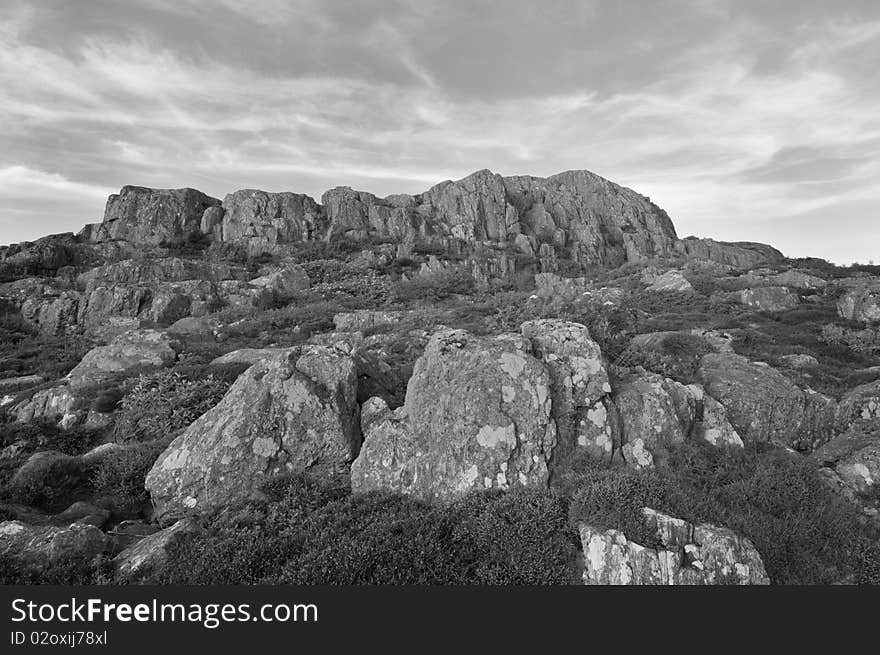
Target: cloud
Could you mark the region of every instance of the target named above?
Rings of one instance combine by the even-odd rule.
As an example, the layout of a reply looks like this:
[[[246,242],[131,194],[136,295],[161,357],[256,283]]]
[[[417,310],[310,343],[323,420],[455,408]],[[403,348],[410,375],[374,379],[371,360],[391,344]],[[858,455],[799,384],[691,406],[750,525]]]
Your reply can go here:
[[[644,193],[669,211],[681,233],[776,242],[784,251],[846,259],[857,246],[830,245],[816,216],[844,214],[852,226],[873,220],[866,212],[880,197],[876,184],[880,146],[880,86],[874,73],[880,57],[880,17],[874,3],[839,1],[835,6],[806,0],[794,11],[747,0],[666,1],[639,5],[602,2],[498,3],[489,1],[440,6],[412,1],[323,2],[158,0],[137,3],[96,0],[87,7],[61,2],[5,4],[0,11],[0,169],[31,171],[21,183],[47,194],[0,195],[0,216],[19,216],[49,207],[41,224],[5,220],[0,241],[34,237],[46,230],[78,230],[85,214],[93,221],[105,202],[86,190],[101,189],[103,195],[126,184],[194,186],[216,196],[247,187],[304,192],[316,196],[340,183],[379,193],[410,192],[487,167],[504,174],[547,174],[584,167]],[[796,238],[777,227],[791,224],[807,216]],[[70,212],[65,215],[58,198],[70,198]],[[73,186],[49,186],[47,175]]]

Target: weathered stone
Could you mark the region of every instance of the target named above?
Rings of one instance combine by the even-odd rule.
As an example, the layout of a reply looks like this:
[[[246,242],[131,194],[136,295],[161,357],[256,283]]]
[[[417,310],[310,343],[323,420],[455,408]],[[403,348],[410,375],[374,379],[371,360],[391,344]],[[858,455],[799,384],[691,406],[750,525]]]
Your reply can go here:
[[[131,186],[124,186],[118,194],[111,195],[108,200],[103,221],[89,235],[92,241],[104,241],[114,239],[121,239],[137,244],[157,245],[161,243],[172,243],[185,241],[190,235],[199,234],[202,216],[208,207],[221,204],[219,200],[190,188],[165,190]]]
[[[777,286],[768,286],[741,290],[724,295],[742,304],[760,311],[775,312],[787,311],[796,307],[800,302],[798,296],[785,287]]]
[[[123,550],[113,560],[113,564],[116,570],[117,577],[122,580],[131,581],[161,567],[167,559],[167,548],[176,535],[194,531],[199,528],[195,522],[189,519],[181,519],[169,527],[145,536]]]
[[[278,244],[315,240],[323,236],[326,224],[319,205],[309,196],[289,192],[273,193],[245,188],[228,195],[223,200],[223,215],[218,225],[216,218],[207,217],[202,227],[217,241],[243,244],[251,256],[273,251]]]
[[[347,332],[371,330],[383,326],[393,326],[400,322],[407,314],[407,312],[401,311],[387,311],[358,310],[351,312],[339,313],[333,316],[334,325],[337,331]]]
[[[41,334],[52,336],[60,336],[74,332],[77,324],[80,305],[82,301],[82,295],[75,291],[63,291],[56,295],[43,295],[26,299],[21,305],[20,313],[24,322],[38,329]]]
[[[176,352],[170,339],[162,332],[155,330],[136,330],[119,335],[108,345],[95,348],[89,351],[67,376],[68,383],[72,390],[95,384],[116,374],[130,372],[141,367],[162,367],[173,363],[176,358]]]
[[[91,560],[110,551],[113,542],[102,531],[92,525],[75,523],[67,527],[45,526],[31,526],[18,521],[3,521],[0,525],[0,555],[18,557],[30,564],[34,564],[51,566],[69,558],[85,561]]]
[[[648,291],[685,292],[693,292],[694,288],[686,278],[678,270],[670,270],[656,278],[647,288]]]
[[[557,448],[554,452],[554,462],[559,463],[579,449],[583,449],[589,456],[609,462],[614,451],[616,434],[615,414],[608,398],[611,388],[600,348],[590,337],[588,329],[582,324],[554,319],[544,319],[522,323],[521,333],[530,341],[533,353],[544,363],[550,373],[552,414],[557,426]]]
[[[284,355],[290,352],[292,348],[245,348],[229,352],[216,358],[210,362],[210,366],[217,366],[235,364],[243,364],[252,365],[263,360]]]
[[[838,299],[837,306],[838,314],[845,319],[864,322],[880,322],[880,283],[873,282],[859,285],[847,292]]]
[[[303,268],[297,265],[289,264],[282,269],[273,271],[254,279],[250,280],[250,285],[258,287],[265,288],[278,294],[288,295],[308,289],[310,285],[309,277]]]
[[[720,242],[709,239],[699,239],[692,236],[676,241],[676,250],[687,257],[695,259],[708,260],[719,264],[732,266],[739,269],[751,269],[763,264],[773,263],[783,259],[782,253],[768,245],[749,242]]]
[[[811,450],[833,437],[836,405],[833,400],[810,390],[803,390],[769,365],[751,362],[740,355],[709,353],[702,358],[698,374],[707,393],[724,405],[729,420],[745,443],[774,442],[800,450]]]
[[[14,406],[11,410],[17,421],[23,423],[46,420],[51,421],[59,421],[62,425],[69,426],[74,424],[80,419],[80,414],[76,410],[76,396],[67,385],[61,385],[36,392],[29,398]]]
[[[727,529],[707,524],[694,525],[644,507],[643,512],[647,525],[653,529],[663,547],[649,548],[628,540],[620,530],[600,530],[583,523],[578,526],[583,547],[585,568],[583,578],[586,585],[711,585],[717,584],[764,585],[770,584],[761,557],[749,540]]]
[[[813,453],[813,457],[821,464],[832,468],[852,491],[864,497],[869,496],[880,482],[880,422],[866,421],[853,426],[848,430],[834,438]]]
[[[856,387],[846,394],[841,399],[837,409],[837,420],[838,428],[841,432],[846,430],[853,425],[862,421],[880,421],[880,379],[876,381],[860,385]]]
[[[798,354],[781,355],[780,359],[788,366],[799,369],[816,367],[819,363],[817,359],[810,355],[802,353]]]
[[[416,364],[408,385],[404,407],[391,412],[382,400],[369,400],[364,413],[365,444],[352,467],[352,486],[354,490],[390,489],[428,499],[452,499],[475,489],[547,486],[548,464],[556,443],[556,428],[551,416],[550,379],[545,367],[531,355],[531,344],[520,335],[506,334],[495,337],[478,337],[461,330],[440,330],[434,334]]]
[[[203,511],[257,495],[260,484],[273,475],[290,470],[320,469],[333,470],[344,468],[357,454],[361,442],[356,399],[356,374],[353,360],[337,351],[317,346],[304,346],[292,350],[285,355],[260,361],[239,376],[221,401],[192,424],[161,454],[148,475],[146,482],[158,515],[164,520],[188,512]]]

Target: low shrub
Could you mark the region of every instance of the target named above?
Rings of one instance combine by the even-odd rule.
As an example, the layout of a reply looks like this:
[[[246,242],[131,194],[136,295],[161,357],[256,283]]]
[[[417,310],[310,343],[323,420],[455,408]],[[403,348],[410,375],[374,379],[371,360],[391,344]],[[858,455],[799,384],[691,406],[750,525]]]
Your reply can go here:
[[[150,501],[149,495],[144,486],[146,477],[158,457],[167,447],[169,440],[165,439],[157,442],[139,444],[108,453],[96,465],[91,475],[91,485],[96,498],[101,498],[115,514],[125,516],[138,514]]]
[[[407,280],[399,280],[392,288],[391,293],[393,301],[406,303],[416,301],[438,301],[457,294],[462,295],[469,295],[475,291],[475,281],[470,272],[459,267],[456,267],[448,270],[434,273],[418,274]]]
[[[153,374],[139,376],[130,386],[120,402],[120,408],[115,422],[114,433],[116,440],[123,443],[150,441],[163,438],[187,426],[220,401],[230,385],[228,381],[210,375],[200,379],[189,379],[174,370],[162,370]]]

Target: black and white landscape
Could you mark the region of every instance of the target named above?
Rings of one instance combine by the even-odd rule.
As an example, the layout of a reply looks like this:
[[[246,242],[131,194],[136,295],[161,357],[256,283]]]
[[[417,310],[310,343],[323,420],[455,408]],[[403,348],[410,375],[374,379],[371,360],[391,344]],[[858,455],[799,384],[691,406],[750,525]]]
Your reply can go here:
[[[792,585],[880,584],[880,279],[878,222],[880,10],[869,2],[799,3],[784,13],[755,2],[482,2],[452,7],[416,2],[154,2],[8,3],[0,9],[0,243],[0,316],[0,584]]]

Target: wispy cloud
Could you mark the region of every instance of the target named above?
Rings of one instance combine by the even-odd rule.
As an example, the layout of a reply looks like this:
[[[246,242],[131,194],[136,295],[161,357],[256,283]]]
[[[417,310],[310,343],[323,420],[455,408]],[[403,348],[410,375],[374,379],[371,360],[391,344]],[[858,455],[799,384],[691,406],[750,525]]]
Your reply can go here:
[[[208,6],[198,0],[151,0],[138,3],[96,0],[73,11],[67,3],[10,3],[0,10],[0,174],[0,242],[77,228],[100,215],[107,192],[125,184],[197,187],[218,197],[243,186],[305,192],[315,196],[337,183],[359,186],[379,194],[420,191],[433,183],[486,167],[505,174],[547,174],[584,167],[648,194],[672,214],[680,233],[768,241],[793,254],[814,254],[839,260],[868,259],[879,244],[863,239],[830,244],[818,215],[843,216],[854,226],[873,222],[880,175],[880,84],[874,74],[880,61],[880,15],[862,2],[808,5],[782,13],[752,2],[666,0],[637,8],[602,2],[503,3],[483,2],[440,8],[418,2],[373,0],[348,3],[225,0]]]

